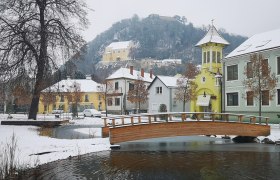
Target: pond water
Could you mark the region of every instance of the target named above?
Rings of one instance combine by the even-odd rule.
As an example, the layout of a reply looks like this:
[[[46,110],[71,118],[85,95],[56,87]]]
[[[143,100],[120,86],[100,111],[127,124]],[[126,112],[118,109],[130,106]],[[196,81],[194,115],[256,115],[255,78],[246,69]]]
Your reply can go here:
[[[250,179],[279,179],[280,175],[280,146],[272,145],[248,143],[244,144],[236,144],[229,140],[219,139],[201,136],[191,136],[185,137],[161,138],[122,143],[120,149],[116,150],[94,153],[73,158],[59,161],[51,163],[41,166],[36,175],[36,179],[94,179],[115,179],[119,180],[130,179],[155,179],[159,180],[180,179],[231,179],[235,180]],[[35,176],[28,178],[35,179]]]

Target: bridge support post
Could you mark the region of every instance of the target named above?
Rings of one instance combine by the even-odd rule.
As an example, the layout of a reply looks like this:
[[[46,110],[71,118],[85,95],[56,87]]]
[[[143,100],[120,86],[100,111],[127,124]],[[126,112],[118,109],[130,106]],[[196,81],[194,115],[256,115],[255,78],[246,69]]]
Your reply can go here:
[[[157,122],[157,118],[155,114],[154,117],[154,122]]]

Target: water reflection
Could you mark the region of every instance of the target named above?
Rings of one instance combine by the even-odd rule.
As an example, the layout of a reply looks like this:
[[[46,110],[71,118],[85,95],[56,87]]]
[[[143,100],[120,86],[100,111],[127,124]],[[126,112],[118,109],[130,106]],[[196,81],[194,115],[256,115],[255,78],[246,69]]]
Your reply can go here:
[[[48,164],[41,167],[40,174],[36,179],[117,179],[121,180],[126,179],[162,179],[166,180],[173,179],[238,179],[279,179],[280,175],[280,146],[260,144],[235,144],[231,142],[223,143],[221,139],[217,144],[212,138],[200,137],[180,137],[172,139],[172,142],[167,139],[161,138],[162,139],[145,140],[121,144],[121,149],[116,151],[109,151],[89,154],[84,156],[79,160],[75,158],[70,159]],[[198,139],[191,141],[186,141],[187,138]]]

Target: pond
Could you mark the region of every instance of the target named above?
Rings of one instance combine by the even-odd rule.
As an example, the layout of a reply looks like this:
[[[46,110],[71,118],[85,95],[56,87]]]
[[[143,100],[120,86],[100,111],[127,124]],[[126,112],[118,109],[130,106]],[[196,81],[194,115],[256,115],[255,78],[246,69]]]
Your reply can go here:
[[[36,177],[38,179],[109,179],[117,179],[121,180],[128,179],[162,179],[166,180],[171,179],[239,179],[279,179],[280,175],[280,146],[272,145],[250,143],[242,144],[236,144],[229,140],[200,136],[189,136],[185,137],[161,138],[122,143],[120,150],[115,150],[95,153],[42,165],[38,171]],[[35,179],[35,176],[28,178]]]

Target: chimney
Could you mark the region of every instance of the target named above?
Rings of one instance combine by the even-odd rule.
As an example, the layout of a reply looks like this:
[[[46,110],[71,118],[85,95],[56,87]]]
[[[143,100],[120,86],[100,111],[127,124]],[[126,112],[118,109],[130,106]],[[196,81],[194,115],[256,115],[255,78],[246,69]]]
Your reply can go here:
[[[144,77],[144,70],[145,69],[141,68],[141,77]]]
[[[133,66],[130,66],[130,74],[133,75]]]
[[[153,72],[151,68],[150,70],[150,77],[152,80],[153,76]]]

